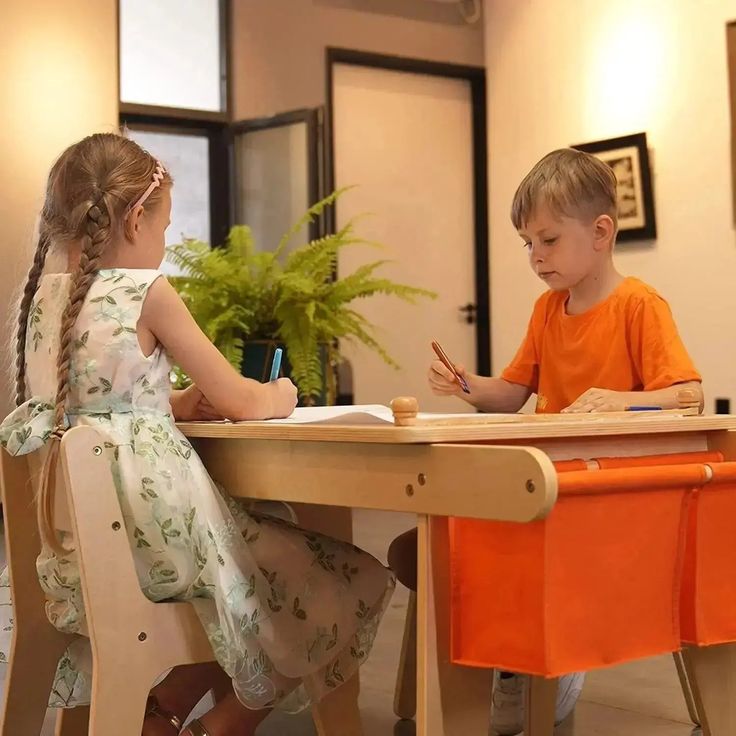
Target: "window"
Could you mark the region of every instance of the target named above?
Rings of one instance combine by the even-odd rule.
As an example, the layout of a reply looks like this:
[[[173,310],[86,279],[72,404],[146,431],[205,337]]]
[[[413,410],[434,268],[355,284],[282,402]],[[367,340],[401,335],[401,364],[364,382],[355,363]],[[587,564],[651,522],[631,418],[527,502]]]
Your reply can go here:
[[[229,0],[118,0],[119,18],[120,122],[129,129],[130,136],[157,157],[170,171],[176,183],[171,225],[167,233],[167,245],[181,242],[183,236],[201,239],[214,245],[224,242],[230,223],[229,159],[228,39]]]
[[[170,132],[163,130],[130,127],[129,136],[162,162],[172,175],[175,184],[171,216],[171,223],[166,234],[166,246],[180,243],[185,238],[193,238],[209,242],[211,237],[210,204],[209,138],[200,131],[182,132]],[[163,270],[171,271],[170,265]]]
[[[236,167],[236,218],[239,223],[247,223],[252,229],[256,247],[262,250],[273,250],[287,229],[301,217],[311,204],[308,189],[307,122],[297,122],[293,124],[238,133],[235,138]],[[293,237],[289,247],[293,248],[307,243],[307,228]]]
[[[214,112],[227,112],[226,88],[223,5],[218,0],[119,0],[120,74],[120,99],[122,103]]]
[[[320,141],[323,133],[321,110],[306,109],[284,113],[268,118],[239,122],[231,126],[234,146],[234,202],[236,221],[251,226],[256,247],[262,250],[273,250],[285,232],[301,218],[309,207],[321,198]],[[293,236],[287,248],[287,252],[321,235],[321,222],[314,222]]]

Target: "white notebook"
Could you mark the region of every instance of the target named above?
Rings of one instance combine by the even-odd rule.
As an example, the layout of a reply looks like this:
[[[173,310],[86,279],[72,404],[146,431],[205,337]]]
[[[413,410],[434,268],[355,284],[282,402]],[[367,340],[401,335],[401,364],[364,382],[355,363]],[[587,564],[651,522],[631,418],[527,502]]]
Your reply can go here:
[[[291,417],[284,419],[269,420],[269,423],[284,424],[318,424],[361,425],[393,425],[394,420],[391,408],[381,405],[353,405],[349,406],[307,407],[297,407]],[[417,419],[435,419],[450,420],[458,418],[473,416],[473,413],[440,414],[419,412]]]

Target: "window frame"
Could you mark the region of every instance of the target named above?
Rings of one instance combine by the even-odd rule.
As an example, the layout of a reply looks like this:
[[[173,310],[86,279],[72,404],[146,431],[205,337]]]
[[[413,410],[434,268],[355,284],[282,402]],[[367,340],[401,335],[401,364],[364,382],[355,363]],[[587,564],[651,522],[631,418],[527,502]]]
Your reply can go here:
[[[220,123],[143,114],[121,113],[120,118],[121,125],[149,132],[191,135],[197,135],[208,138],[209,144],[210,224],[210,244],[214,246],[224,244],[232,222],[233,205],[232,196],[234,189],[231,180],[230,152],[232,138],[228,125]]]
[[[119,109],[120,115],[133,115],[213,122],[228,123],[230,119],[232,99],[231,66],[231,37],[230,30],[231,15],[230,0],[218,0],[219,8],[220,84],[220,93],[221,99],[224,103],[224,109],[220,111],[211,111],[125,102],[121,100],[120,78],[121,62],[120,23],[120,0],[116,0],[117,54],[117,78]]]
[[[235,198],[236,194],[235,179],[237,175],[237,154],[235,139],[239,135],[302,123],[306,125],[307,146],[308,196],[308,206],[312,206],[326,196],[322,187],[324,165],[322,148],[323,132],[324,108],[304,108],[290,111],[267,117],[239,121],[229,126],[233,142],[230,163],[233,174],[232,183],[232,213],[234,217],[238,208]],[[323,218],[317,218],[308,225],[308,236],[311,241],[326,235]]]
[[[220,34],[220,74],[221,96],[225,109],[219,112],[132,103],[120,101],[120,52],[120,0],[116,0],[118,55],[117,77],[120,127],[128,126],[146,131],[164,133],[205,135],[209,142],[210,218],[210,244],[216,246],[224,243],[232,223],[234,208],[231,158],[232,136],[230,125],[232,94],[232,48],[230,28],[231,14],[230,0],[219,0]]]

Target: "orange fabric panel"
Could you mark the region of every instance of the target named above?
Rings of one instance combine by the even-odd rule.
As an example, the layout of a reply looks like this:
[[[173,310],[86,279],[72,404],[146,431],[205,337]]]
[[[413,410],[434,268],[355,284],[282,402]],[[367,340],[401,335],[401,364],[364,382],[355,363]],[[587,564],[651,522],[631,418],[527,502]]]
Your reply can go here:
[[[696,586],[697,571],[696,558],[698,522],[699,496],[700,488],[694,494],[688,509],[688,518],[686,524],[686,533],[680,597],[680,619],[681,637],[684,642],[693,642],[697,641],[696,607]]]
[[[465,665],[500,668],[551,676],[603,666],[678,649],[680,641],[680,589],[687,525],[692,518],[687,511],[693,490],[708,481],[704,461],[717,462],[719,455],[711,453],[685,453],[666,466],[659,457],[651,458],[654,464],[638,467],[638,458],[609,459],[606,470],[587,470],[584,460],[558,463],[559,500],[548,518],[528,525],[461,519],[450,519],[452,618],[451,647],[453,661]]]
[[[698,462],[711,465],[713,479],[697,490],[690,505],[682,576],[680,609],[682,640],[687,643],[705,645],[736,641],[736,462],[725,462],[721,452],[699,452],[670,455],[648,456],[629,458],[602,458],[598,460],[600,468],[628,468],[650,465]]]
[[[652,490],[640,489],[632,493],[562,494],[548,519],[528,524],[520,524],[459,519],[450,519],[452,609],[451,656],[455,663],[552,676],[604,666],[676,650],[680,645],[679,616],[679,584],[689,487]]]
[[[736,461],[712,465],[713,479],[698,492],[690,514],[688,541],[682,591],[682,639],[687,643],[709,645],[736,641]]]

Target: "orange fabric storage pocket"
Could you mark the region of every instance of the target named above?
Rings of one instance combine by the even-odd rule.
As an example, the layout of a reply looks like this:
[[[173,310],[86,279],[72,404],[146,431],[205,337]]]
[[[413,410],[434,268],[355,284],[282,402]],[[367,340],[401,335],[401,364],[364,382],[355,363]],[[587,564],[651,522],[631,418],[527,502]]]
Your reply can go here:
[[[684,465],[600,470],[567,470],[559,473],[559,499],[548,518],[528,524],[450,519],[451,591],[451,656],[454,663],[551,676],[591,669],[675,650],[680,646],[679,609],[680,581],[688,504],[692,489],[705,481],[705,466],[688,462]]]
[[[681,602],[683,642],[704,646],[736,641],[736,461],[712,464],[713,479],[699,490],[691,509]]]
[[[606,458],[599,461],[601,467],[631,467],[644,463],[651,465],[684,462],[700,462],[709,464],[713,472],[713,478],[697,491],[690,506],[681,591],[681,637],[683,642],[703,646],[736,641],[736,462],[724,462],[722,452],[705,452],[635,458]]]

